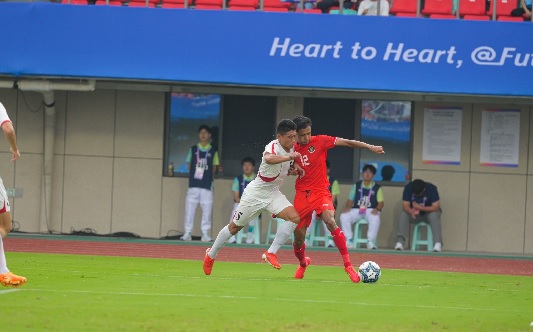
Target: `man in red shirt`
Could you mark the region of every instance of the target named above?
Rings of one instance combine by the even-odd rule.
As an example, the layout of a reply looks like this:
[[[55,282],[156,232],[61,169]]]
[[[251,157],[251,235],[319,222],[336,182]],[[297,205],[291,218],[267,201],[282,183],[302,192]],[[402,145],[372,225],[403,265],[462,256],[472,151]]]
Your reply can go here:
[[[327,177],[326,161],[328,150],[336,146],[342,146],[354,148],[366,148],[375,153],[380,154],[384,153],[383,147],[371,145],[363,142],[324,135],[311,136],[312,121],[308,117],[298,116],[292,120],[296,123],[298,140],[295,144],[295,151],[300,153],[301,157],[296,161],[304,171],[304,176],[297,178],[295,186],[296,192],[294,206],[300,216],[300,221],[294,231],[294,253],[300,263],[295,274],[295,278],[299,279],[303,278],[306,268],[311,262],[310,258],[305,256],[305,238],[306,230],[309,226],[312,218],[313,210],[325,222],[342,257],[345,271],[353,282],[359,282],[359,277],[351,264],[344,234],[336,224],[334,215],[335,211],[332,201],[331,193],[328,189],[329,185]],[[275,255],[275,251],[271,251],[272,246],[267,252]],[[268,262],[276,267],[273,263],[277,263],[280,269],[279,262]]]

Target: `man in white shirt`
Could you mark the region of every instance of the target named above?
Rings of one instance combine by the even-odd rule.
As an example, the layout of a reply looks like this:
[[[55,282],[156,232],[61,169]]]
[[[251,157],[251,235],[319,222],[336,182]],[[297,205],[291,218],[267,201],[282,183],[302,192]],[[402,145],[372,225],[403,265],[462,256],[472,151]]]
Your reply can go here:
[[[14,274],[8,270],[2,240],[12,230],[12,220],[10,210],[10,206],[5,187],[4,187],[2,179],[0,177],[0,283],[4,286],[11,286],[16,287],[21,286],[26,282],[26,278]],[[17,146],[15,131],[5,108],[1,102],[0,104],[0,125],[9,144],[12,157],[11,161],[14,162],[21,156]]]
[[[380,1],[379,5],[380,7],[380,11],[379,16],[389,16],[389,8],[390,10],[389,2],[386,0],[365,0],[360,3],[358,10],[358,15],[377,16],[378,16],[378,1]]]

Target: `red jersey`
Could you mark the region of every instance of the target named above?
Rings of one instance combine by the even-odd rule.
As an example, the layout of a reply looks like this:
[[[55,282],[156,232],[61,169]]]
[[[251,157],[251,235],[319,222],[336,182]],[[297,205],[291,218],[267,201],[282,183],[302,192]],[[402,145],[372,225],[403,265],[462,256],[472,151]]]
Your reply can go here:
[[[295,161],[305,170],[305,177],[296,179],[295,187],[296,191],[315,190],[321,190],[323,189],[329,191],[329,183],[327,175],[326,158],[327,158],[328,150],[335,147],[336,137],[324,135],[319,135],[315,136],[311,136],[310,142],[305,145],[300,145],[297,141],[294,146],[295,151],[301,153],[301,158]]]

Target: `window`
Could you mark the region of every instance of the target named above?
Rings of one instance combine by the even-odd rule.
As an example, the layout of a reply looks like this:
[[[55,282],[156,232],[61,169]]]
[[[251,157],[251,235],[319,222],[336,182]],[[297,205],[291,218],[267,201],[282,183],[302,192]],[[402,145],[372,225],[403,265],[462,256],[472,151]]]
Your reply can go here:
[[[410,167],[411,143],[411,111],[412,103],[405,101],[391,101],[363,100],[362,105],[361,128],[361,140],[370,144],[383,146],[386,153],[382,155],[377,155],[366,149],[361,151],[360,160],[360,170],[366,164],[370,163],[377,167],[377,172],[373,180],[380,181],[400,182],[403,184]]]
[[[171,93],[168,101],[166,147],[166,166],[173,162],[174,168],[174,174],[188,174],[186,158],[189,151],[190,147],[198,143],[198,129],[200,125],[206,124],[212,128],[212,146],[218,146],[218,139],[221,99],[221,95],[209,94],[199,94]],[[168,175],[166,167],[163,174]]]

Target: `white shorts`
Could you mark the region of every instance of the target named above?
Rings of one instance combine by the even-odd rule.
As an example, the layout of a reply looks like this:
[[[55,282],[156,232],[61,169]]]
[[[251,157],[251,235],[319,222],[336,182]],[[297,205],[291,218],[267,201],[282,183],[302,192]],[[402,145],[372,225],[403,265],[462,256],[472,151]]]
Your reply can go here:
[[[0,213],[10,212],[10,206],[9,201],[7,196],[7,192],[3,184],[3,182],[1,178],[0,179]]]
[[[292,205],[285,196],[279,191],[275,191],[272,195],[270,202],[266,202],[254,199],[253,194],[243,195],[239,204],[232,218],[233,223],[239,226],[243,226],[258,217],[264,209],[273,214],[278,214],[286,208]]]

